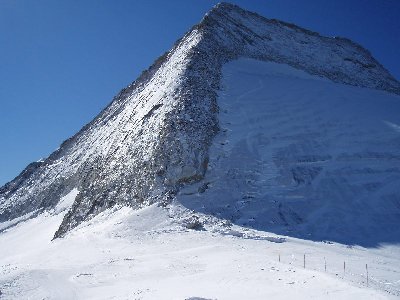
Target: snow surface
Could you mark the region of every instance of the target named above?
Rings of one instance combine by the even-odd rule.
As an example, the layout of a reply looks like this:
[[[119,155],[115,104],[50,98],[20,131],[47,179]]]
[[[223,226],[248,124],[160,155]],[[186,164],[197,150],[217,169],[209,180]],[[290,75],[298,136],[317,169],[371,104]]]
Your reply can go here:
[[[50,241],[54,231],[62,219],[62,214],[57,215],[43,214],[0,234],[0,244],[8,247],[0,247],[0,283],[3,299],[186,299],[192,297],[201,297],[207,299],[310,299],[395,299],[390,294],[367,288],[362,276],[355,274],[365,261],[376,262],[381,268],[370,269],[371,282],[378,279],[381,274],[390,275],[392,266],[385,264],[392,262],[393,258],[377,255],[364,249],[349,249],[339,245],[330,245],[290,239],[283,243],[275,243],[262,239],[244,238],[231,235],[222,235],[216,227],[203,231],[185,230],[169,216],[167,210],[154,205],[137,211],[127,208],[106,211],[87,223],[81,225],[64,239]],[[340,273],[340,267],[344,258],[348,264],[348,274]],[[323,273],[323,255],[328,261],[328,272]],[[306,269],[302,266],[303,253],[307,254]],[[248,235],[266,233],[246,231]],[[277,261],[281,254],[281,262]]]
[[[230,220],[235,224],[311,240],[325,240],[367,247],[377,247],[383,243],[400,243],[400,137],[399,133],[400,115],[400,97],[389,93],[335,83],[282,64],[264,62],[243,58],[224,65],[224,78],[219,99],[221,132],[211,148],[209,167],[205,179],[196,185],[188,186],[180,191],[179,199],[188,208]]]
[[[209,169],[203,182],[183,188],[175,201],[165,207],[154,205],[139,210],[118,206],[106,210],[87,222],[81,224],[64,238],[52,240],[53,235],[79,191],[75,189],[61,199],[57,207],[0,232],[0,299],[191,299],[367,299],[397,299],[400,294],[400,249],[395,208],[373,204],[381,197],[367,198],[374,192],[352,187],[352,201],[363,201],[369,205],[360,208],[359,216],[355,215],[352,202],[345,203],[329,191],[348,186],[344,184],[332,184],[328,175],[360,180],[356,184],[381,180],[376,186],[377,195],[398,195],[397,150],[400,98],[383,92],[335,84],[284,65],[241,59],[225,65],[222,91],[219,98],[221,132],[216,138],[211,150]],[[324,186],[311,172],[296,173],[298,183],[284,172],[298,164],[324,167],[326,182]],[[329,241],[315,241],[307,233],[327,234],[335,242],[342,234],[359,242],[351,246]],[[325,227],[325,223],[339,218],[348,233]],[[283,224],[281,216],[290,222],[294,212],[308,222],[301,224]],[[321,209],[314,193],[322,186],[331,198],[323,198]],[[187,230],[188,217],[197,218],[202,225],[195,230]],[[367,235],[375,230],[386,228],[389,235],[375,238]],[[376,224],[371,208],[386,217],[384,224]],[[371,153],[377,153],[382,142],[387,155],[371,157]],[[373,248],[361,247],[362,238],[376,243]],[[292,212],[276,210],[289,204]],[[310,143],[310,136],[320,140],[322,144]],[[316,159],[310,159],[313,149],[318,149]],[[296,228],[303,239],[294,238]],[[368,287],[366,280],[366,263],[369,270]],[[325,158],[335,156],[336,162]],[[364,217],[362,208],[370,214]],[[310,208],[315,214],[306,215]],[[376,171],[364,173],[367,168]],[[294,165],[282,165],[286,161]],[[366,228],[360,232],[360,224]]]
[[[73,204],[77,195],[79,194],[79,192],[77,188],[73,188],[68,194],[63,197],[62,196],[60,200],[57,204],[54,209],[56,214],[69,210]]]

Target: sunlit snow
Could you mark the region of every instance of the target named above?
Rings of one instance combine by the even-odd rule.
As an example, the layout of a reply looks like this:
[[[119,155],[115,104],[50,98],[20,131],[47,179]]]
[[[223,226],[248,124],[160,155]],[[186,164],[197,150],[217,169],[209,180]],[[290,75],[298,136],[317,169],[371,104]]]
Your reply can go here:
[[[214,141],[206,177],[200,183],[183,188],[175,201],[167,207],[154,205],[140,210],[117,206],[102,213],[68,233],[65,238],[50,240],[79,191],[74,188],[55,208],[0,232],[0,287],[2,299],[191,299],[365,299],[396,299],[400,290],[400,249],[397,243],[387,243],[391,233],[394,241],[398,237],[398,229],[390,227],[395,217],[391,215],[388,207],[373,206],[373,201],[381,195],[397,193],[398,173],[384,174],[385,170],[398,167],[396,160],[383,157],[371,158],[371,153],[377,153],[380,144],[385,143],[386,155],[397,156],[398,133],[391,124],[399,124],[399,97],[383,92],[336,84],[283,65],[241,59],[225,65],[222,90],[219,97],[221,131]],[[391,179],[393,184],[376,185],[380,192],[370,199],[361,187],[335,192],[333,178],[358,178],[357,186],[380,179]],[[323,166],[324,175],[296,177],[309,182],[297,182],[285,172],[299,165],[303,167]],[[375,224],[371,210],[366,209],[369,215],[352,215],[356,204],[363,200],[379,214],[387,213],[387,224]],[[339,216],[347,237],[354,236],[357,242],[350,246],[339,243],[340,233],[324,227]],[[196,215],[203,223],[203,227],[193,231],[186,228],[183,221],[189,215]],[[279,217],[279,207],[288,207],[306,222],[295,227],[293,216],[288,209],[281,211],[287,225]],[[339,194],[352,193],[355,203],[342,203]],[[382,230],[386,227],[389,235],[380,237],[367,236],[370,232]],[[306,234],[315,233],[327,237],[324,242]],[[362,247],[363,238],[370,243],[383,242],[370,247]],[[361,172],[372,167],[380,169],[382,173]],[[368,287],[366,275],[366,263],[369,269]],[[296,161],[300,156],[309,160]],[[320,144],[310,142],[315,137]],[[354,177],[357,169],[361,175]],[[326,195],[322,199],[315,195]]]

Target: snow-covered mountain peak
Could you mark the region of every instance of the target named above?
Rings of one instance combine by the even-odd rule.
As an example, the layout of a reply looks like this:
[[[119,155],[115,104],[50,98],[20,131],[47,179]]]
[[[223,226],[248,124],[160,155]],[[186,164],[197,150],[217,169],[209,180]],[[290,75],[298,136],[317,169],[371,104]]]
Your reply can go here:
[[[220,3],[213,8],[203,19],[199,26],[213,37],[213,41],[218,43],[220,47],[226,54],[252,57],[258,59],[288,64],[296,68],[304,70],[312,74],[325,77],[336,82],[384,90],[400,94],[400,84],[383,66],[373,58],[369,51],[349,39],[338,37],[325,37],[316,32],[305,29],[293,24],[273,19],[268,19],[255,13],[246,11],[235,5],[227,3]]]
[[[270,20],[230,4],[221,3],[212,10],[165,54],[161,57],[135,81],[119,93],[113,100],[97,117],[64,143],[45,160],[30,164],[20,175],[0,189],[0,222],[56,207],[62,197],[73,191],[79,191],[55,236],[61,236],[84,221],[117,204],[138,208],[155,202],[169,203],[183,187],[203,179],[209,164],[209,149],[219,129],[219,105],[217,101],[221,83],[223,66],[228,62],[241,58],[247,58],[289,65],[299,70],[337,82],[396,93],[400,93],[400,84],[363,48],[345,39],[328,38],[294,25],[275,20]]]

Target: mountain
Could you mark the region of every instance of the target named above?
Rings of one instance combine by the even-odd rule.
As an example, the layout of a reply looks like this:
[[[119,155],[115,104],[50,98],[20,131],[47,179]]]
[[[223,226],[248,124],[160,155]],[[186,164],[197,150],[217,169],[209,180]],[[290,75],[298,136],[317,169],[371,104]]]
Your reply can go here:
[[[380,233],[386,228],[379,223],[385,219],[394,224],[399,220],[400,203],[399,196],[399,122],[393,113],[398,107],[400,83],[362,47],[345,38],[329,38],[291,24],[265,18],[227,3],[221,3],[215,7],[194,27],[135,81],[120,92],[97,117],[64,143],[46,159],[32,163],[18,176],[0,189],[0,221],[10,224],[59,207],[61,199],[72,192],[78,193],[71,207],[63,207],[67,212],[54,237],[62,237],[73,228],[111,207],[124,206],[139,208],[155,203],[163,205],[176,201],[193,210],[261,229],[272,229],[301,236],[309,233],[313,238],[340,239],[332,234],[340,223],[341,241],[347,242],[346,229],[353,221],[356,228],[368,227],[367,234]],[[249,144],[236,154],[236,146],[231,144],[221,150],[230,157],[222,167],[209,152],[222,137],[230,138],[228,126],[241,117],[258,126],[257,130],[250,126],[245,130],[238,124],[240,135],[231,141]],[[242,91],[227,98],[221,95],[225,83],[235,85],[243,81],[253,84],[247,68],[260,71],[261,77],[272,78],[268,85],[261,78],[251,94],[258,100],[254,107]],[[224,67],[231,62],[243,62],[243,58],[255,60],[230,66],[241,75],[234,74],[235,82],[225,82]],[[371,119],[385,117],[379,126],[371,128]],[[243,214],[247,214],[256,211],[251,222],[243,221]],[[246,163],[244,149],[254,152]],[[247,184],[242,185],[231,178],[243,178]],[[279,77],[290,80],[272,85]],[[229,109],[222,106],[226,102],[227,107],[238,110],[229,115]],[[268,125],[278,129],[271,136]],[[230,197],[222,196],[234,190],[237,194]],[[365,127],[353,122],[360,117]],[[398,241],[397,229],[391,236]],[[229,181],[224,190],[220,185]],[[282,69],[274,64],[286,65]],[[384,214],[378,207],[385,207]],[[251,114],[244,117],[240,112]]]
[[[231,299],[397,299],[400,295],[400,128],[400,84],[362,47],[346,39],[324,37],[291,24],[265,18],[230,4],[222,3],[215,7],[164,55],[127,88],[123,89],[99,115],[46,159],[29,165],[18,177],[0,189],[0,299],[185,299],[190,300]]]

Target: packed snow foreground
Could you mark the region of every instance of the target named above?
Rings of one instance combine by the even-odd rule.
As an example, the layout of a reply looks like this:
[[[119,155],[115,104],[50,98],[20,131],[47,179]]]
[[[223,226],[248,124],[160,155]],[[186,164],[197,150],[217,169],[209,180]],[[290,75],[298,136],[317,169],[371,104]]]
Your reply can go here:
[[[47,158],[29,165],[20,175],[0,189],[0,299],[355,299],[396,299],[400,294],[400,83],[362,47],[346,39],[325,37],[292,24],[267,19],[229,4],[219,4],[211,11],[164,55],[128,87],[122,90],[98,116]]]
[[[82,224],[62,239],[52,240],[53,235],[79,191],[73,190],[61,200],[55,208],[7,229],[10,224],[2,223],[3,231],[0,235],[0,287],[3,299],[269,299],[396,299],[400,294],[400,247],[388,244],[369,249],[330,242],[315,242],[288,237],[233,224],[217,216],[221,205],[242,206],[240,219],[252,223],[262,211],[262,205],[252,207],[252,198],[243,200],[237,183],[248,184],[247,177],[218,181],[216,176],[225,169],[258,162],[263,149],[255,143],[266,143],[263,133],[272,132],[296,135],[301,128],[314,122],[301,122],[314,118],[318,126],[325,122],[334,126],[378,127],[385,138],[398,136],[398,129],[391,124],[400,124],[399,118],[395,113],[400,107],[399,97],[382,92],[336,84],[283,65],[246,59],[240,59],[225,65],[223,75],[223,88],[218,99],[222,110],[220,122],[224,129],[215,140],[210,153],[210,169],[205,178],[211,187],[204,191],[193,185],[181,191],[175,201],[166,208],[157,204],[138,210],[126,207],[115,207],[105,211],[90,221]],[[357,120],[347,119],[349,123],[336,124],[333,120],[352,107],[360,108],[360,100],[365,104]],[[185,205],[190,194],[215,214],[214,218],[194,207],[189,210]],[[269,96],[279,102],[274,108],[281,110],[273,121],[269,115],[274,104],[269,101],[259,101]],[[319,120],[316,111],[321,111],[331,118]],[[244,189],[249,193],[264,193],[261,188]],[[192,218],[200,223],[188,226]],[[366,263],[370,272],[367,284]],[[272,174],[263,179],[268,180],[277,175]],[[375,123],[364,122],[374,117]],[[217,163],[223,163],[223,168],[216,168]],[[268,95],[259,92],[265,89],[269,91]],[[210,201],[202,200],[209,193]],[[252,185],[266,185],[252,181]],[[307,104],[307,109],[296,107]],[[336,99],[336,93],[344,96]],[[268,167],[264,172],[272,172]]]

